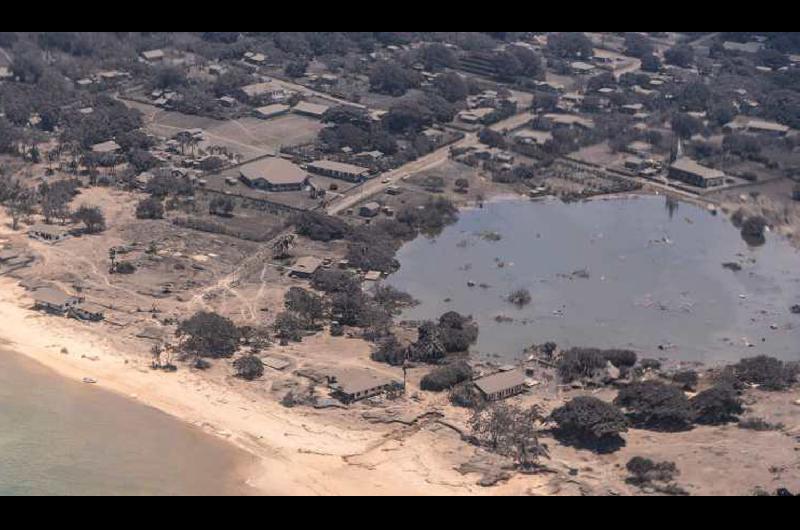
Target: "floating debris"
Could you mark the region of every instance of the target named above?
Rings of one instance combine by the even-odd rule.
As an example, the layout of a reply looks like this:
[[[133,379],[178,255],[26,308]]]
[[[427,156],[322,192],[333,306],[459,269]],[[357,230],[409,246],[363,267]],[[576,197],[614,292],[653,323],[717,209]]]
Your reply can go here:
[[[503,236],[497,232],[491,231],[485,231],[478,234],[478,237],[486,241],[495,242],[502,240]]]

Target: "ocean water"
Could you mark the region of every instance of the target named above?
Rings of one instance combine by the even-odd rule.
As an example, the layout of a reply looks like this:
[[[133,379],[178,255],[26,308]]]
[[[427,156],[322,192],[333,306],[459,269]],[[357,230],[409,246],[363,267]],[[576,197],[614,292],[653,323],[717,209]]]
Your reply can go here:
[[[537,201],[517,200],[493,202],[480,209],[463,211],[458,222],[433,239],[419,238],[403,247],[399,254],[401,269],[387,280],[422,302],[402,315],[409,320],[430,319],[452,309],[475,317],[481,329],[475,353],[510,360],[520,357],[525,346],[552,340],[563,347],[582,346],[632,348],[644,356],[708,362],[724,362],[763,353],[789,360],[800,360],[800,316],[789,313],[791,305],[800,303],[800,255],[785,239],[769,233],[760,246],[747,243],[726,217],[687,203],[670,204],[656,195],[565,204],[557,200]],[[532,304],[519,309],[507,301],[508,294],[518,288],[529,289]],[[722,267],[728,261],[742,265],[739,272]],[[486,236],[499,233],[501,240]]]
[[[64,379],[26,358],[0,349],[0,495],[232,495],[249,493],[240,480],[242,468],[250,462],[245,455],[221,441],[158,411],[93,386]]]

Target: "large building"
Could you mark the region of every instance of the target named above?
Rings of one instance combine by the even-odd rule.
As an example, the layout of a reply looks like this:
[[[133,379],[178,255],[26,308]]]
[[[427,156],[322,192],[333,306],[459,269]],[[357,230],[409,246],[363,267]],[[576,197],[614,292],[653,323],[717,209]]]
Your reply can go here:
[[[282,158],[270,157],[243,165],[240,169],[240,178],[248,187],[273,192],[300,191],[305,188],[309,180],[308,174],[298,166]]]
[[[350,164],[327,160],[318,160],[307,164],[307,170],[313,173],[333,178],[354,182],[360,182],[366,179],[369,175],[369,170],[366,168]]]
[[[400,384],[393,380],[371,371],[359,370],[347,370],[328,377],[330,387],[332,391],[332,395],[341,401],[348,404],[357,401],[378,395],[401,386]]]
[[[473,381],[475,386],[487,401],[495,401],[505,399],[523,392],[525,388],[525,376],[520,370],[509,370],[511,371],[501,372]]]
[[[669,169],[669,174],[670,178],[676,179],[698,187],[706,188],[720,186],[724,184],[725,175],[722,171],[703,166],[688,157],[681,157],[672,164]]]
[[[769,135],[779,137],[784,136],[792,130],[787,126],[774,122],[755,118],[747,116],[737,116],[736,118],[724,126],[725,130],[731,132],[748,132]]]

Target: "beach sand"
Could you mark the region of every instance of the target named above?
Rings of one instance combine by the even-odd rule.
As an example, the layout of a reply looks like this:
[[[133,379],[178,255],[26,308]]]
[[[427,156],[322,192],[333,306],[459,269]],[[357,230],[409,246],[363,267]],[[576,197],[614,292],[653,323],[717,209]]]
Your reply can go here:
[[[156,408],[230,442],[254,455],[258,464],[247,470],[246,483],[263,495],[417,495],[497,493],[516,489],[511,482],[501,489],[486,490],[475,485],[476,477],[463,475],[455,470],[468,448],[455,433],[442,428],[421,432],[419,427],[376,427],[347,415],[348,411],[329,414],[298,408],[287,409],[274,400],[259,399],[213,381],[183,368],[172,374],[153,371],[147,366],[146,355],[120,352],[112,337],[100,337],[77,321],[44,315],[30,310],[32,302],[26,291],[10,278],[0,278],[0,337],[5,347],[33,359],[69,379],[80,381],[86,377],[96,379],[98,386]]]

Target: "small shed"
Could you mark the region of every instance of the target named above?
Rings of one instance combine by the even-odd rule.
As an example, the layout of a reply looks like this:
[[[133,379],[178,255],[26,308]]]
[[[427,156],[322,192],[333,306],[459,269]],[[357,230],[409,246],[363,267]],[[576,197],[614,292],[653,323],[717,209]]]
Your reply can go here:
[[[371,218],[376,216],[380,213],[381,207],[380,203],[374,202],[370,202],[361,206],[359,210],[359,215],[362,217]]]
[[[295,264],[289,268],[289,276],[304,279],[309,278],[322,266],[323,260],[319,258],[311,256],[305,256],[307,257],[302,257],[296,260]]]

